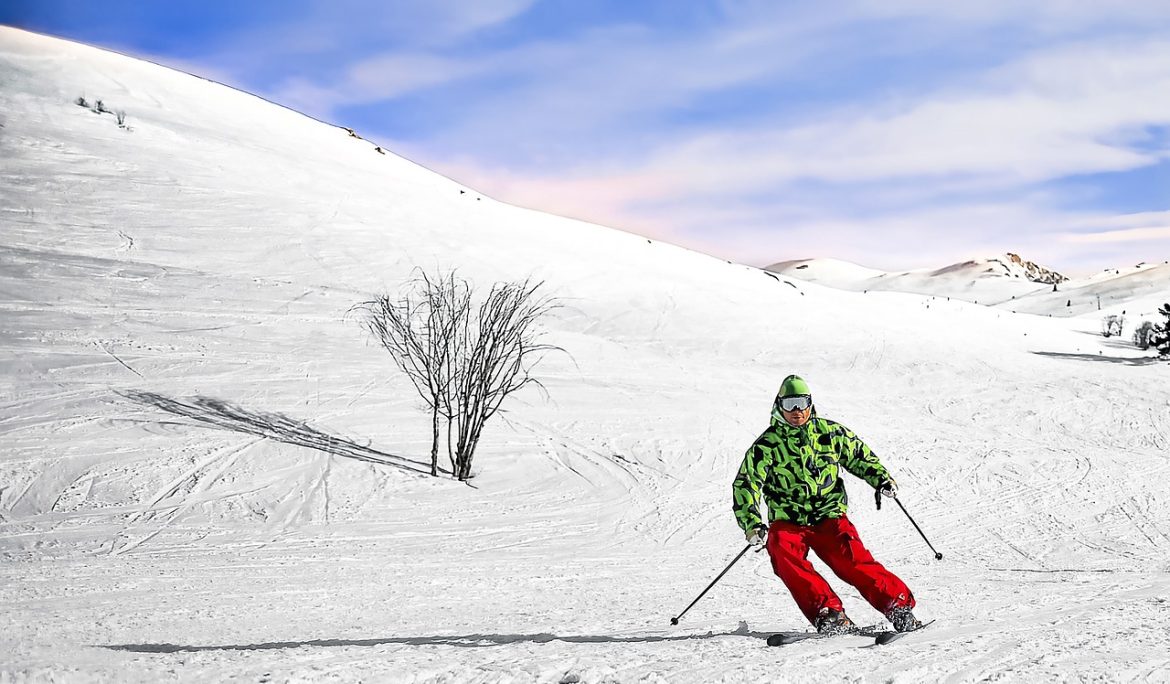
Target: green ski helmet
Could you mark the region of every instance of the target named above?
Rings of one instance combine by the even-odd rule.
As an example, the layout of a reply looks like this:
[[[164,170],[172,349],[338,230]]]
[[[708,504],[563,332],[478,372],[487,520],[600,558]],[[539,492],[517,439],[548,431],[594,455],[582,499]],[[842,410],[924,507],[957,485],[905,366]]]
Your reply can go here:
[[[778,393],[778,397],[783,397],[805,395],[811,396],[811,391],[806,381],[800,377],[793,374],[785,378]]]
[[[784,420],[782,413],[782,400],[789,397],[808,397],[811,407],[811,391],[806,381],[797,375],[790,375],[785,378],[775,399],[772,411],[772,417],[774,421],[783,422]]]

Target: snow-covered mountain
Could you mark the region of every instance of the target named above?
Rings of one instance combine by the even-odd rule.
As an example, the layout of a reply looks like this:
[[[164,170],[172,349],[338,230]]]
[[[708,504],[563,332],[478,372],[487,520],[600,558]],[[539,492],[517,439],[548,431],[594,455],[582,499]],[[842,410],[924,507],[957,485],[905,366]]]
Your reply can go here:
[[[1019,255],[1012,253],[1006,253],[1007,262],[1004,266],[1008,274],[1016,278],[1018,273],[1022,272],[1023,277],[1033,282],[1049,284],[1055,284],[1069,280],[1061,274],[1043,267],[1031,261],[1022,259]]]
[[[1022,312],[1050,315],[1077,315],[1095,319],[1104,315],[1119,314],[1127,316],[1132,323],[1144,320],[1165,321],[1157,312],[1159,307],[1170,301],[1170,261],[1154,264],[1145,263],[1122,269],[1110,269],[1088,277],[1075,279],[1062,283],[1054,290],[1040,290],[1003,306]]]
[[[1054,284],[1069,280],[1065,276],[1022,258],[1018,255],[1010,252],[1001,256],[987,259],[973,260],[955,264],[930,272],[931,276],[948,276],[981,279],[1007,278],[1022,279],[1033,283]]]
[[[209,81],[116,54],[0,27],[0,583],[0,679],[72,681],[364,680],[405,682],[838,681],[844,676],[886,681],[1155,679],[1170,666],[1170,580],[1168,364],[1097,335],[1096,317],[1047,318],[909,294],[841,291],[719,260],[622,232],[509,206],[409,162],[347,131]],[[811,381],[820,413],[846,423],[868,442],[900,481],[901,499],[945,558],[937,562],[897,507],[874,510],[868,486],[850,478],[851,517],[878,558],[909,582],[933,627],[886,650],[858,649],[850,639],[794,645],[781,656],[760,637],[807,626],[762,556],[748,553],[674,628],[668,623],[744,546],[730,510],[730,484],[745,449],[766,425],[776,385],[794,371]],[[418,267],[455,269],[482,288],[500,279],[539,278],[564,304],[547,323],[547,340],[567,350],[539,368],[549,399],[534,391],[515,396],[485,432],[471,487],[422,473],[429,449],[429,418],[407,381],[348,313],[353,304],[398,287]],[[836,583],[851,615],[862,624],[882,620],[853,590]]]
[[[1009,253],[1001,257],[966,261],[941,268],[899,272],[886,272],[831,259],[811,259],[780,262],[767,267],[768,271],[809,282],[856,292],[890,291],[957,299],[1013,311],[1052,316],[1079,316],[1094,317],[1111,313],[1129,312],[1140,317],[1155,317],[1158,306],[1170,299],[1170,263],[1142,264],[1126,269],[1113,269],[1085,278],[1072,279]]]

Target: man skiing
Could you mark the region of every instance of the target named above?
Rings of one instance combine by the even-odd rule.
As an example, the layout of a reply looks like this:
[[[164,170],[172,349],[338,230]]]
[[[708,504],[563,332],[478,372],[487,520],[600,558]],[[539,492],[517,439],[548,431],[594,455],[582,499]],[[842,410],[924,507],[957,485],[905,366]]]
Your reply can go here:
[[[922,627],[911,611],[916,602],[908,587],[896,576],[874,560],[846,515],[847,499],[841,468],[868,482],[884,496],[896,497],[896,484],[867,445],[842,424],[816,416],[808,383],[794,374],[784,380],[773,407],[771,424],[749,449],[733,483],[733,511],[752,546],[766,546],[775,574],[784,582],[804,615],[820,633],[848,632],[856,627],[845,614],[841,600],[808,560],[809,549],[815,552],[838,577],[850,584],[901,633]],[[758,511],[761,495],[766,501],[770,524],[765,526]]]

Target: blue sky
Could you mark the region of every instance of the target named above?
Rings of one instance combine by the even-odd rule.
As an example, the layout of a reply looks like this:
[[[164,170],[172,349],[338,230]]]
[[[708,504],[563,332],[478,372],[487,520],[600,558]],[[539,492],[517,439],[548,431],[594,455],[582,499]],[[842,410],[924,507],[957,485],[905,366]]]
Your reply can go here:
[[[756,266],[792,258],[835,257],[885,269],[930,267],[1010,251],[1071,274],[1170,258],[1170,2],[1099,3],[1082,0],[984,0],[979,3],[941,3],[934,0],[843,0],[833,3],[734,0],[704,2],[515,0],[162,2],[0,1],[0,22],[127,52],[219,80],[357,131],[390,149],[505,201],[610,225]]]

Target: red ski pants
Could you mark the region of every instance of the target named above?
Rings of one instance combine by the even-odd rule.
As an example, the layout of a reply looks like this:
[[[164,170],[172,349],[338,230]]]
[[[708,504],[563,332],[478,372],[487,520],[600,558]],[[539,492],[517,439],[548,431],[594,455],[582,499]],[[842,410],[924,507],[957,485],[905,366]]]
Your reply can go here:
[[[897,577],[876,561],[862,543],[855,527],[845,516],[837,519],[827,519],[815,525],[803,526],[784,521],[773,521],[769,527],[767,547],[775,574],[784,582],[806,618],[814,625],[819,611],[824,608],[843,610],[842,602],[826,581],[813,567],[808,558],[809,549],[813,550],[838,577],[856,588],[873,607],[884,614],[894,606],[915,606],[915,601],[908,587]]]

